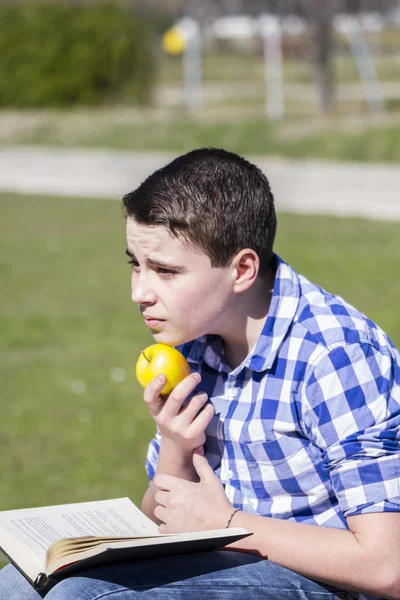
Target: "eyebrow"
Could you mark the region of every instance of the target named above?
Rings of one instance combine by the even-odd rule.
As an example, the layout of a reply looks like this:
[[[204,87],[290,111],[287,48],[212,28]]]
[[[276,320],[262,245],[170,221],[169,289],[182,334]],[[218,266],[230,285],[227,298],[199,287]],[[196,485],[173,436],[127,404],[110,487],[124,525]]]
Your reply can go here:
[[[151,257],[146,256],[146,264],[151,267],[154,267],[169,270],[174,270],[182,273],[186,271],[185,267],[165,262],[161,260],[156,259],[152,259]],[[134,254],[127,248],[125,252],[128,257],[134,260],[137,260]]]

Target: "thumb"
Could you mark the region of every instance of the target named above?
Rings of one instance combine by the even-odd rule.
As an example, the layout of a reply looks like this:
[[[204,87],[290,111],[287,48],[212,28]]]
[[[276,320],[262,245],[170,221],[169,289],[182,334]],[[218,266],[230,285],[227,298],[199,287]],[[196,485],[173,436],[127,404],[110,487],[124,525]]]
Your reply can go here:
[[[206,481],[215,478],[216,476],[214,472],[208,462],[207,458],[203,455],[196,451],[193,454],[193,464],[196,471],[201,481]]]

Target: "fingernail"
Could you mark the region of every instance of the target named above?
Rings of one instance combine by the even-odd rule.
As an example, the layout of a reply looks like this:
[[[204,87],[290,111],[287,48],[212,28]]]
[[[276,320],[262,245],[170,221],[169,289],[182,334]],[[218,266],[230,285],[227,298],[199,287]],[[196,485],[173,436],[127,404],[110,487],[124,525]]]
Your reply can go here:
[[[201,379],[201,375],[199,373],[195,373],[194,375],[194,379],[197,381],[200,381]]]
[[[166,381],[166,376],[163,374],[161,374],[156,377],[156,381],[160,382],[161,383]]]

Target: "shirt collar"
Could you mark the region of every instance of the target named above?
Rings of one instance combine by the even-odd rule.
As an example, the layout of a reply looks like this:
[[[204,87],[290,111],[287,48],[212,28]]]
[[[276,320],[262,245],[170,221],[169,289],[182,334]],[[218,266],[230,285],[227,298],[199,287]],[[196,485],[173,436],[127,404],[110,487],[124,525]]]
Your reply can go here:
[[[277,255],[275,255],[277,267],[273,293],[267,318],[263,329],[255,346],[244,361],[244,365],[255,371],[260,372],[265,370],[271,367],[282,344],[295,318],[300,298],[300,284],[299,275],[285,262]]]
[[[282,343],[295,317],[300,297],[300,283],[298,274],[275,253],[277,267],[273,292],[267,318],[265,324],[256,344],[243,362],[240,368],[247,367],[254,371],[261,372],[271,367]],[[204,359],[211,367],[221,370],[222,339],[219,335],[209,334],[183,345],[182,352],[186,355],[188,362],[200,363]]]

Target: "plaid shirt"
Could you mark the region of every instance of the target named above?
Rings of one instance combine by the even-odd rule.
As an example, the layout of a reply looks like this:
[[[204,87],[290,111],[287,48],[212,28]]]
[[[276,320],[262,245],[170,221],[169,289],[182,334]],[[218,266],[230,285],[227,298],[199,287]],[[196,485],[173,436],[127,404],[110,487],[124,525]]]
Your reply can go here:
[[[270,517],[329,527],[347,528],[345,517],[371,512],[400,511],[400,354],[382,330],[341,298],[330,294],[298,274],[276,255],[277,270],[272,300],[263,330],[255,346],[243,362],[232,371],[225,361],[221,337],[208,335],[178,347],[188,360],[192,371],[201,372],[202,380],[195,391],[205,391],[215,407],[215,416],[207,428],[206,457],[223,484],[230,503],[244,511]],[[149,448],[146,467],[150,480],[155,472],[161,439],[158,431]]]

